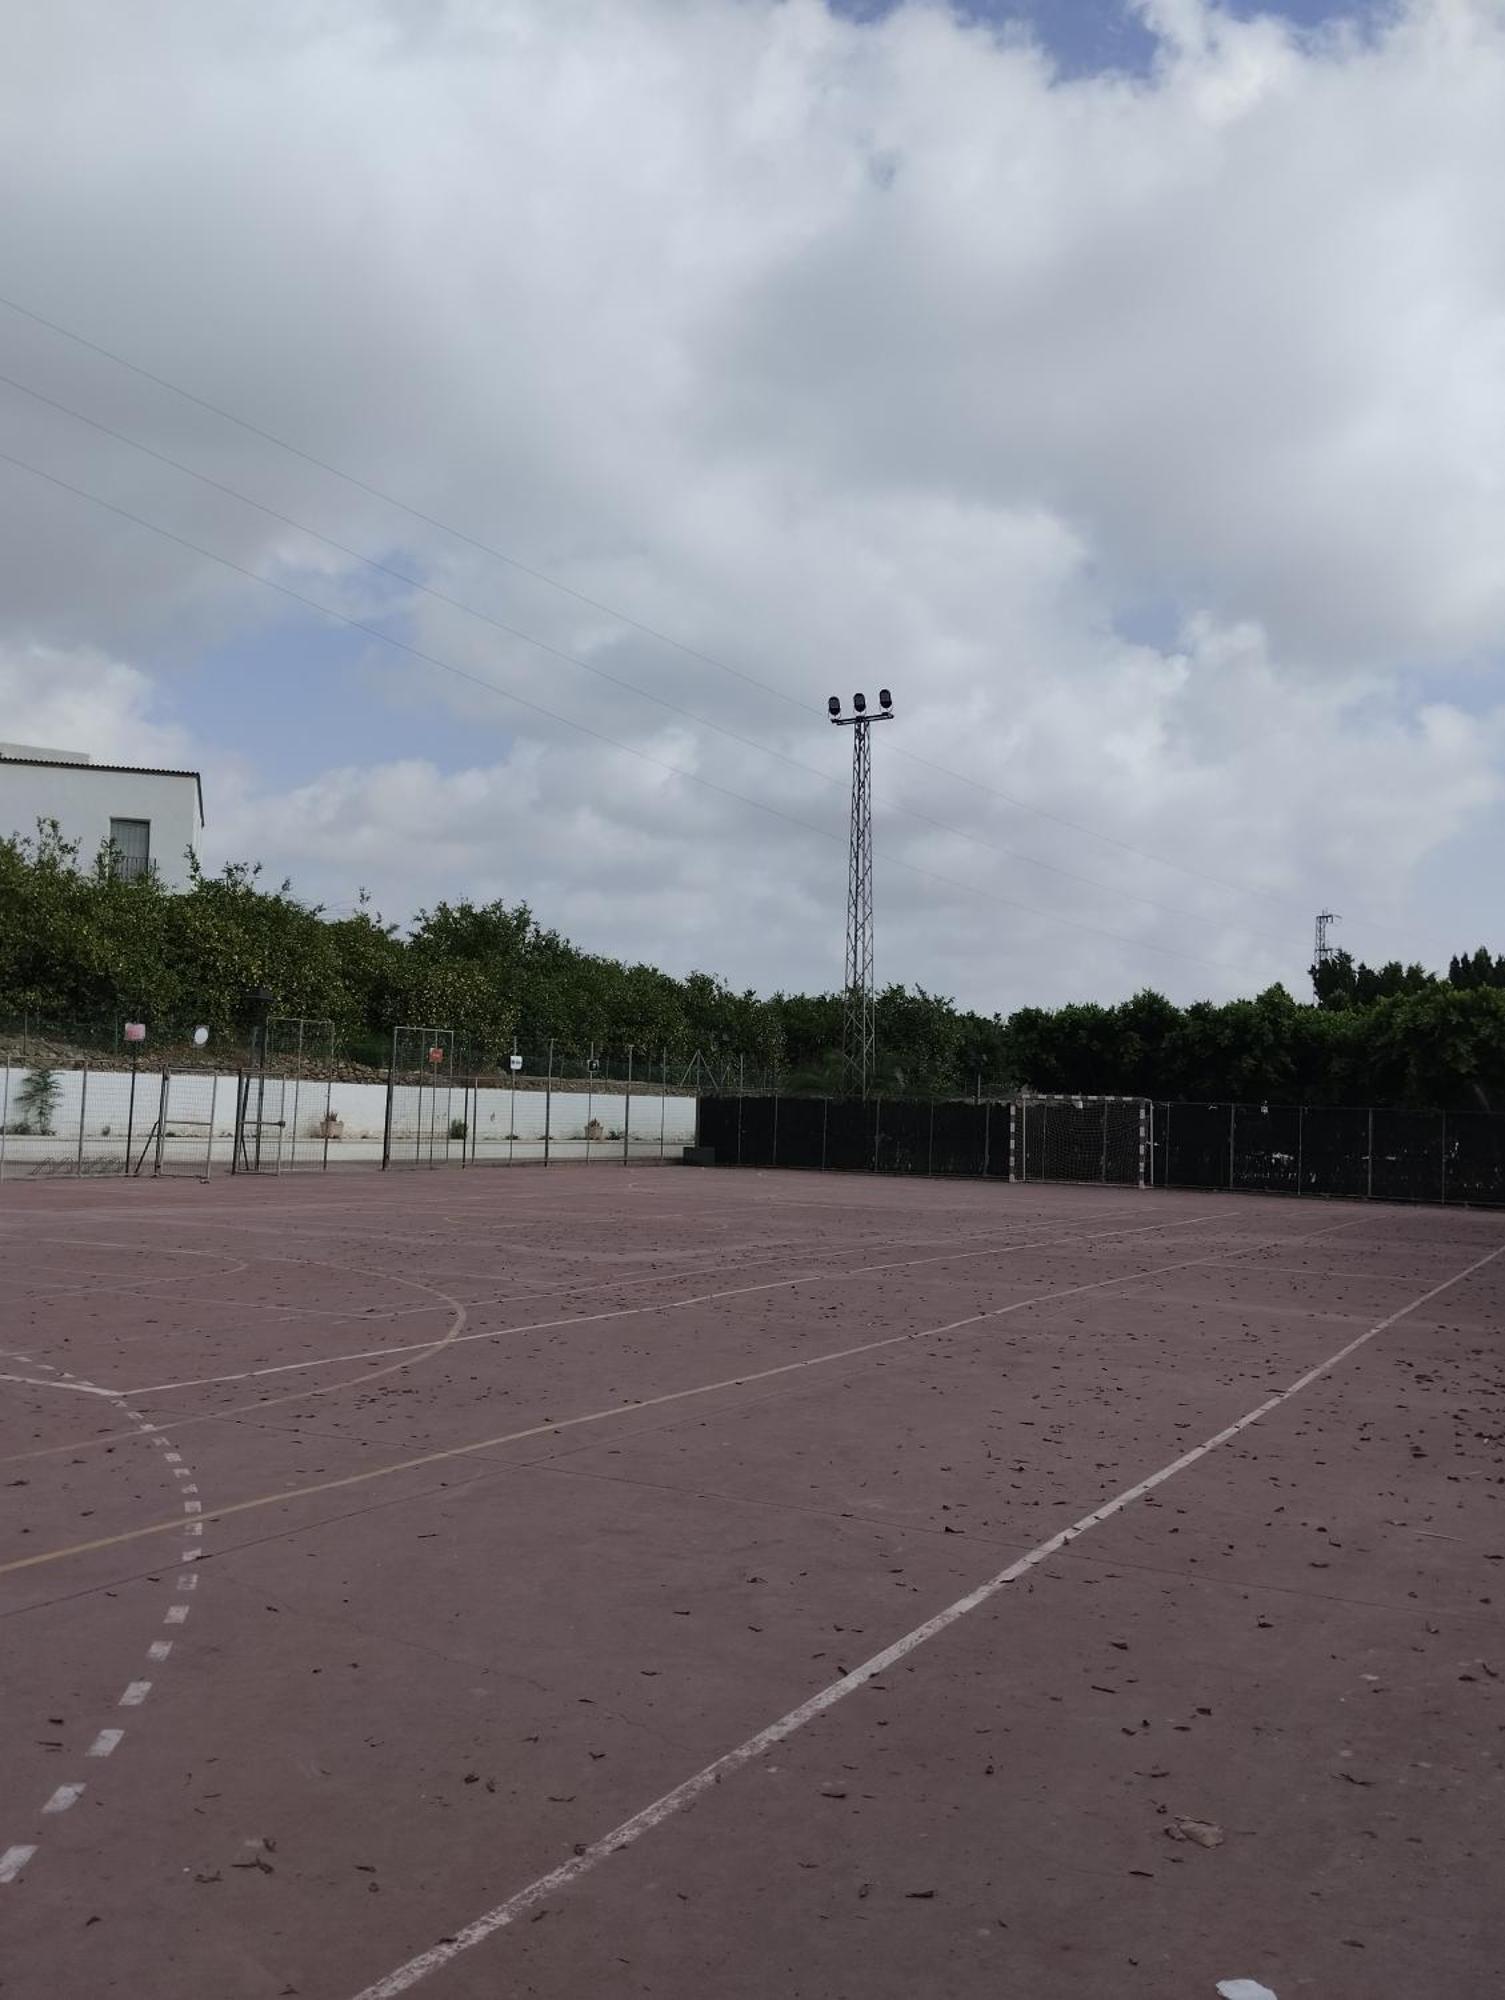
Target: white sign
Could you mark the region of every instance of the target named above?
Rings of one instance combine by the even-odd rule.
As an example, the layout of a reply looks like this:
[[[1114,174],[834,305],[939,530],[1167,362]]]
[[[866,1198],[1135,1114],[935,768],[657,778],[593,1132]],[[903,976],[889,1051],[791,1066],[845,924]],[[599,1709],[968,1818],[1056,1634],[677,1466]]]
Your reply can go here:
[[[518,1054],[513,1053],[509,1059],[509,1066],[512,1072],[519,1072],[523,1067],[523,1058]]]
[[[195,1046],[202,1047],[206,1045],[209,1039],[209,1030],[204,1026],[200,1025],[194,1029],[192,1039]]]
[[[126,1022],[124,1026],[124,1038],[129,1043],[143,1043],[146,1038],[146,1028],[144,1024],[137,1022]]]

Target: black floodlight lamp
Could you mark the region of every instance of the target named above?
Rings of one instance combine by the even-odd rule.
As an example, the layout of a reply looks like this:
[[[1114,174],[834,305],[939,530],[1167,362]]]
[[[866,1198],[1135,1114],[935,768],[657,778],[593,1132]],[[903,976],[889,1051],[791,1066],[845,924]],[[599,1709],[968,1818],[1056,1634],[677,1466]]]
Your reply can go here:
[[[891,691],[885,687],[879,690],[879,700],[882,710],[886,712],[891,711],[893,704]]]
[[[854,712],[860,715],[866,712],[867,704],[865,694],[858,692],[853,695],[853,706]]]
[[[839,718],[841,711],[841,704],[839,696],[833,695],[828,699],[827,709],[830,716],[833,720]]]

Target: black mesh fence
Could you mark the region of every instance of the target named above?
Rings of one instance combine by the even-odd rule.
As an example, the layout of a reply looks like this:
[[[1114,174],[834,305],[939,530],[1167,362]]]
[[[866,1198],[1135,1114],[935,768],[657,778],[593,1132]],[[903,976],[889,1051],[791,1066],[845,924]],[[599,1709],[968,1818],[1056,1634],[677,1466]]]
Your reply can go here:
[[[779,1104],[776,1097],[746,1097],[741,1099],[740,1160],[742,1166],[774,1166]]]
[[[1242,1191],[1294,1194],[1299,1191],[1301,1159],[1301,1111],[1295,1107],[1241,1105],[1230,1108],[1231,1186]]]
[[[875,1107],[872,1103],[831,1099],[827,1104],[825,1166],[837,1170],[872,1170],[875,1164]],[[803,1163],[792,1159],[781,1158],[781,1164],[795,1165]]]
[[[825,1166],[826,1132],[828,1105],[825,1099],[783,1098],[778,1103],[778,1164],[819,1169]]]
[[[1376,1109],[1373,1114],[1370,1191],[1375,1198],[1435,1203],[1446,1199],[1446,1146],[1448,1119],[1440,1112]]]
[[[719,1164],[1091,1183],[1450,1204],[1505,1205],[1505,1114],[1254,1104],[1154,1103],[1134,1099],[1029,1097],[983,1103],[720,1096],[701,1098],[699,1135]]]
[[[932,1106],[928,1101],[902,1100],[879,1100],[875,1107],[875,1165],[877,1171],[886,1173],[927,1174],[932,1170],[930,1153]]]
[[[1505,1119],[1486,1113],[1448,1114],[1446,1125],[1444,1168],[1445,1199],[1450,1202],[1492,1204],[1505,1200]]]
[[[1153,1180],[1158,1186],[1203,1188],[1226,1187],[1232,1185],[1232,1130],[1230,1106],[1172,1103],[1156,1107]]]
[[[939,1175],[978,1176],[989,1172],[993,1165],[989,1156],[993,1105],[938,1102],[932,1106],[930,1171]],[[1007,1174],[1008,1132],[1007,1108],[1003,1107],[999,1127],[1003,1141],[1003,1172]]]

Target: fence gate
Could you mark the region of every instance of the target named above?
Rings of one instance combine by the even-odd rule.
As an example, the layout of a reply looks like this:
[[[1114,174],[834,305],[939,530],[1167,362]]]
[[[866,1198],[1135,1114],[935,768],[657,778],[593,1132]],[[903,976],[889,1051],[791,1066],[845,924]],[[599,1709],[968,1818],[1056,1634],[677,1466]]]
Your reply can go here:
[[[232,1173],[279,1173],[284,1165],[290,1092],[286,1077],[259,1071],[243,1072],[237,1077],[231,1168]]]

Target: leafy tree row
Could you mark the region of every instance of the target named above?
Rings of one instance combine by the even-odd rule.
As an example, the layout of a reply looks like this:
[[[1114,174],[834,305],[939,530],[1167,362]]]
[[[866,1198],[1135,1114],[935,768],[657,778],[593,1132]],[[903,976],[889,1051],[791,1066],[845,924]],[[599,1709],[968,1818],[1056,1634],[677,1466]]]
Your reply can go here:
[[[271,989],[276,1013],[332,1021],[343,1053],[382,1061],[395,1022],[452,1026],[470,1061],[492,1061],[517,1041],[535,1054],[548,1036],[577,1051],[591,1044],[748,1067],[749,1085],[776,1071],[784,1088],[840,1088],[841,996],[739,993],[705,972],[682,978],[582,951],[539,923],[525,904],[441,902],[401,932],[363,902],[353,915],[333,920],[243,863],[170,892],[155,878],[117,880],[104,856],[89,867],[51,825],[32,839],[0,841],[0,1016],[98,1024],[139,1015],[159,1042],[190,1022],[203,1021],[219,1046],[245,1042],[257,987]],[[1117,1006],[1081,1004],[984,1017],[920,988],[889,987],[878,999],[879,1087],[890,1094],[968,1094],[1016,1089],[1145,1095],[1182,1100],[1437,1105],[1456,1109],[1505,1107],[1505,960],[1484,950],[1455,959],[1442,980],[1415,966],[1363,967],[1342,954],[1312,972],[1318,1005],[1301,1005],[1279,985],[1251,1000],[1180,1007],[1148,990]]]

